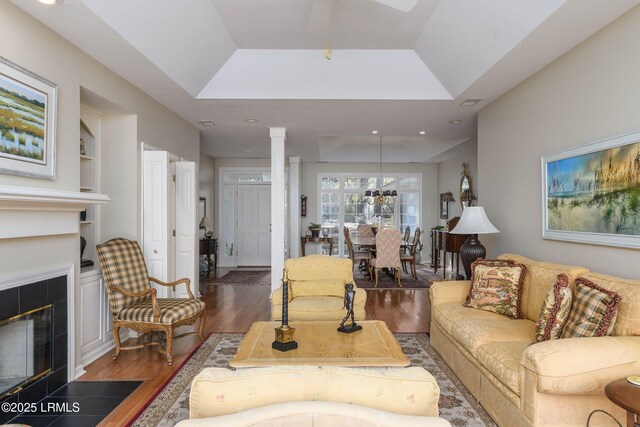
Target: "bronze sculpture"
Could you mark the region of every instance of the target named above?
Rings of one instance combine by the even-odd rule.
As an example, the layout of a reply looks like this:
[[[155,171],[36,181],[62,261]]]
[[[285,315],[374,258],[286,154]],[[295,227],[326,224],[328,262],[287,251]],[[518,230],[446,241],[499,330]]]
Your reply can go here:
[[[354,285],[351,283],[346,283],[345,286],[344,302],[343,309],[346,308],[347,309],[347,313],[337,330],[344,333],[352,333],[357,331],[362,330],[362,326],[358,325],[355,321],[354,314],[354,304],[355,294]],[[350,318],[351,316],[351,324],[345,327],[345,322]]]

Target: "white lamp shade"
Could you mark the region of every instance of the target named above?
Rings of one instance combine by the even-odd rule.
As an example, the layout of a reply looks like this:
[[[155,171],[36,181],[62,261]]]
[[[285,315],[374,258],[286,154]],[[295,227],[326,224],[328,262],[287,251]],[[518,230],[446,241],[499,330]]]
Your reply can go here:
[[[455,234],[484,234],[499,233],[499,231],[490,221],[487,216],[483,207],[478,206],[476,207],[465,207],[458,223],[450,233]]]
[[[206,216],[202,218],[200,223],[199,226],[200,228],[204,228],[206,230],[204,231],[209,231],[212,227],[212,223],[210,219]]]

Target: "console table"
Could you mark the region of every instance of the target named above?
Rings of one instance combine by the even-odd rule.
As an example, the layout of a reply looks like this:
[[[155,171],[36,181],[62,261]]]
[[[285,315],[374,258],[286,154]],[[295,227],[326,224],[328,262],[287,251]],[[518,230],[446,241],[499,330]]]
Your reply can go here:
[[[206,255],[207,259],[207,276],[209,276],[212,268],[211,267],[213,263],[214,269],[217,267],[217,238],[206,238],[204,239],[200,239],[199,244],[199,255]],[[211,259],[211,255],[213,255],[213,262]]]
[[[305,244],[310,242],[311,243],[328,243],[329,245],[329,255],[333,254],[332,253],[333,243],[333,238],[331,237],[308,237],[304,236],[306,237],[301,237],[301,252],[302,256],[305,256]]]
[[[440,251],[443,251],[443,279],[446,278],[446,274],[447,252],[451,253],[452,261],[455,260],[456,268],[456,279],[459,274],[459,254],[460,248],[469,236],[470,235],[456,234],[452,234],[444,230],[432,230],[431,241],[432,268],[434,269],[434,273],[437,273],[440,255]]]

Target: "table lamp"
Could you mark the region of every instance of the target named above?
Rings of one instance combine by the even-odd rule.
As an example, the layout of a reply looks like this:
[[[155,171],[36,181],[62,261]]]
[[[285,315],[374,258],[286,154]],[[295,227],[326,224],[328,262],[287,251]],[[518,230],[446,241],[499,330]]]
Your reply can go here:
[[[460,255],[467,279],[471,279],[471,265],[475,259],[486,257],[486,249],[479,241],[477,235],[484,234],[499,233],[499,231],[490,221],[487,216],[483,207],[479,206],[473,207],[469,206],[464,209],[458,224],[449,233],[456,234],[470,234],[470,236],[460,248]]]
[[[212,229],[212,223],[210,219],[206,216],[204,216],[201,220],[200,225],[199,223],[199,228],[205,230],[205,237],[211,238],[213,234]]]

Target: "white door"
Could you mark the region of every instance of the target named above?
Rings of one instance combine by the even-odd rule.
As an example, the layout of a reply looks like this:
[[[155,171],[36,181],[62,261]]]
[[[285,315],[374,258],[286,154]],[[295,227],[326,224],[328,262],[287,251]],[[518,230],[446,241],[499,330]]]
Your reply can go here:
[[[149,275],[163,281],[168,281],[169,277],[169,203],[168,199],[169,181],[169,157],[167,151],[143,151],[143,252],[146,262]],[[168,297],[170,288],[152,284],[158,291],[158,297]]]
[[[238,266],[269,266],[271,261],[271,185],[238,185],[237,208],[237,216],[238,220],[237,229],[238,243],[237,262]]]
[[[199,222],[197,218],[198,195],[197,184],[197,165],[193,162],[173,162],[175,170],[175,279],[186,277],[191,280],[191,290],[198,296],[198,281],[199,277],[198,262],[197,234]],[[178,285],[176,289],[175,296],[179,298],[188,298],[185,285]]]

